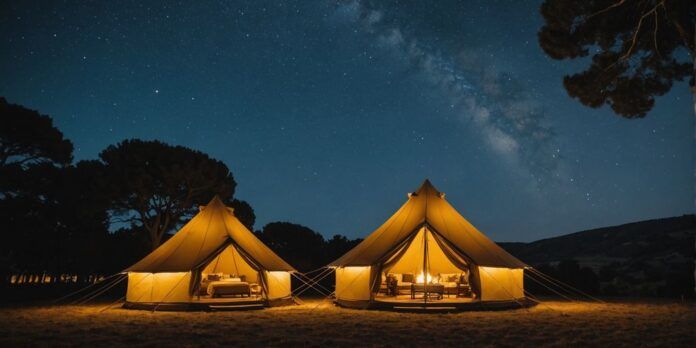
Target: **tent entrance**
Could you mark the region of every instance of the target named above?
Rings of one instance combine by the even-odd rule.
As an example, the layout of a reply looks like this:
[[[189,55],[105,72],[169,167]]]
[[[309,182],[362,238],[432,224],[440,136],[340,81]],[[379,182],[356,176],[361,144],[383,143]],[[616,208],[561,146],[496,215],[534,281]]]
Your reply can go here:
[[[472,265],[446,244],[437,233],[431,230],[427,225],[422,225],[408,241],[385,260],[381,268],[381,284],[373,295],[376,301],[397,302],[471,302],[477,298],[472,290],[470,279]]]
[[[257,267],[234,243],[229,243],[213,258],[201,268],[198,284],[194,284],[195,301],[206,302],[262,301],[265,297],[264,279]]]

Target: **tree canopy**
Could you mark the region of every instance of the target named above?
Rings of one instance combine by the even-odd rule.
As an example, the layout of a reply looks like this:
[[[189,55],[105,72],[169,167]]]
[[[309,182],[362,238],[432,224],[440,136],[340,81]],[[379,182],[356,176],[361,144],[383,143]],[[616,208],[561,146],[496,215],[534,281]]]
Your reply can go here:
[[[655,97],[668,93],[674,81],[681,81],[693,73],[694,45],[694,19],[696,12],[693,0],[546,0],[541,6],[541,13],[545,22],[538,35],[540,44],[545,53],[553,59],[577,59],[591,55],[591,61],[586,70],[564,77],[563,84],[569,95],[587,106],[595,108],[608,105],[619,115],[628,118],[644,117],[655,105]],[[692,77],[691,84],[693,89],[694,82]]]
[[[230,202],[226,202],[226,205],[232,207],[234,211],[234,215],[239,219],[241,223],[245,225],[250,231],[254,231],[254,226],[256,218],[255,214],[253,209],[249,203],[242,200],[234,199]]]
[[[73,147],[72,143],[63,137],[63,133],[53,125],[52,119],[48,116],[40,114],[36,111],[28,109],[22,106],[8,103],[5,98],[0,97],[0,167],[4,167],[12,164],[24,167],[35,163],[47,162],[59,165],[67,165],[71,163]]]
[[[319,268],[336,259],[357,245],[362,239],[350,240],[344,236],[340,235],[334,235],[330,240],[326,241],[322,235],[306,226],[287,222],[272,222],[265,225],[261,231],[257,231],[256,234],[261,240],[281,257],[299,270],[304,271],[309,271]]]
[[[116,221],[134,223],[145,228],[149,235],[152,248],[159,246],[165,233],[179,226],[198,210],[198,205],[207,204],[214,195],[218,195],[224,200],[233,196],[236,185],[231,172],[225,164],[201,152],[180,146],[173,146],[157,141],[127,140],[115,145],[110,146],[99,154],[104,166],[103,177],[105,194],[109,195],[112,215]]]
[[[258,237],[270,248],[275,251],[278,255],[299,270],[307,271],[325,265],[324,248],[325,241],[322,235],[307,227],[289,222],[273,222],[264,226],[262,230],[257,233]]]
[[[0,96],[0,178],[0,198],[4,197],[31,194],[38,198],[35,185],[28,172],[32,168],[40,165],[57,166],[65,166],[70,164],[72,160],[73,145],[70,141],[64,138],[62,132],[55,127],[50,117],[19,105],[11,104]]]

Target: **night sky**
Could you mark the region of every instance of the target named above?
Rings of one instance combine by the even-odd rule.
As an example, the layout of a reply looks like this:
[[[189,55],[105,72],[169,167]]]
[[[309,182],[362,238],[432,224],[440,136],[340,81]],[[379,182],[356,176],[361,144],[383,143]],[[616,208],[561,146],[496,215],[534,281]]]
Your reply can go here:
[[[238,183],[236,196],[254,206],[258,228],[271,221],[283,220],[303,224],[325,235],[366,236],[392,214],[427,177],[468,220],[496,241],[529,241],[591,228],[693,212],[693,99],[686,83],[676,84],[643,120],[625,120],[613,114],[609,108],[590,109],[569,98],[562,85],[563,75],[582,69],[587,62],[553,61],[542,52],[535,37],[542,24],[538,1],[424,1],[417,4],[317,1],[252,1],[234,3],[193,1],[177,3],[102,1],[96,3],[47,1],[2,1],[0,8],[0,96],[48,115],[75,145],[75,160],[92,159],[104,148],[127,138],[156,139],[201,150],[226,163]]]

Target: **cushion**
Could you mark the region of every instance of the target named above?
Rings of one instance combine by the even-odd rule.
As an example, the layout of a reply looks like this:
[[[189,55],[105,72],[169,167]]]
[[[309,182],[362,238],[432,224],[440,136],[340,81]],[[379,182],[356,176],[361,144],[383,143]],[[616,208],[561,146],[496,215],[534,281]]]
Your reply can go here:
[[[207,280],[212,281],[219,281],[220,279],[220,275],[216,274],[208,274],[207,276]]]
[[[405,282],[413,283],[415,281],[414,276],[414,274],[410,273],[404,273],[402,276],[402,281]]]
[[[439,281],[440,283],[457,282],[459,279],[459,274],[455,273],[440,273],[439,276]]]

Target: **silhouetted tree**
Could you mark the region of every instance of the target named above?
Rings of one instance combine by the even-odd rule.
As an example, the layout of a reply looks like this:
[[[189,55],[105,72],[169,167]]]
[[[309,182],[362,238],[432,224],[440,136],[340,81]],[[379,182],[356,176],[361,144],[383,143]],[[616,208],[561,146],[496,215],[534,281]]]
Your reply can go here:
[[[596,108],[608,103],[617,114],[627,118],[643,117],[653,108],[655,96],[661,96],[670,90],[674,81],[679,81],[693,73],[694,45],[694,21],[696,11],[693,0],[546,0],[541,7],[541,13],[546,21],[539,33],[539,42],[546,54],[555,59],[575,59],[592,55],[590,66],[585,71],[565,77],[563,83],[569,95],[587,106]],[[691,83],[693,91],[694,80],[692,76]]]
[[[289,263],[301,271],[307,271],[315,269],[324,265],[324,239],[322,235],[304,226],[287,222],[275,222],[265,225],[261,231],[257,232],[257,236],[275,252]]]
[[[254,226],[256,218],[253,208],[246,201],[234,199],[230,202],[226,202],[226,204],[234,209],[234,214],[250,231],[254,231]]]
[[[157,141],[127,140],[115,145],[110,146],[98,155],[104,164],[105,192],[110,199],[112,215],[119,221],[131,222],[143,227],[147,232],[153,249],[159,246],[164,234],[177,227],[198,210],[199,204],[207,204],[212,197],[217,194],[223,199],[228,199],[233,195],[236,185],[231,172],[223,162],[211,158],[204,153],[180,146],[173,146]]]
[[[104,268],[106,274],[111,274],[120,271],[141,259],[151,251],[151,243],[147,231],[144,231],[142,226],[133,225],[121,228],[111,233],[107,237],[108,241],[102,249],[103,257],[105,261]]]
[[[96,179],[101,173],[102,168],[100,163],[96,161],[82,161],[73,166],[63,168],[55,183],[52,192],[53,202],[49,207],[54,211],[55,221],[55,227],[51,232],[57,237],[54,246],[59,254],[57,264],[64,270],[72,273],[91,274],[103,272],[109,260],[104,257],[104,251],[108,243],[109,232],[108,197],[102,194],[102,187]]]
[[[106,244],[108,235],[108,217],[106,213],[107,202],[105,198],[93,184],[93,178],[97,175],[98,165],[92,162],[80,162],[77,166],[58,167],[45,163],[32,165],[25,173],[25,178],[32,183],[19,195],[9,196],[0,201],[0,220],[3,226],[6,242],[0,245],[0,254],[5,257],[6,272],[26,272],[56,274],[65,273],[93,274],[104,270],[105,259],[102,254]]]
[[[59,165],[66,165],[71,163],[73,146],[69,140],[63,138],[63,133],[53,126],[52,119],[48,116],[40,114],[36,111],[28,109],[22,106],[8,103],[5,98],[0,97],[0,166],[5,166],[11,164],[16,164],[24,166],[42,162],[48,162]]]
[[[347,237],[337,234],[327,241],[325,245],[325,252],[326,258],[324,264],[327,264],[334,261],[353,248],[363,240],[359,239],[349,240]]]
[[[69,165],[72,159],[73,144],[68,140],[63,138],[63,134],[54,126],[51,118],[22,106],[8,103],[4,98],[0,97],[0,178],[0,198],[10,195],[17,195],[22,188],[32,183],[25,179],[25,171],[33,165],[46,164],[61,166]]]
[[[71,163],[73,146],[54,125],[51,118],[22,106],[8,103],[4,98],[0,98],[0,225],[4,241],[0,245],[0,271],[5,274],[20,271],[44,271],[56,267],[56,261],[59,257],[55,246],[62,226],[59,222],[60,211],[58,205],[61,200],[61,196],[56,194],[57,184],[65,174],[65,168]]]

